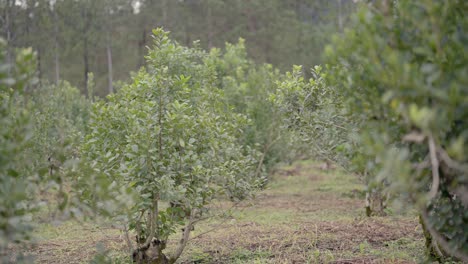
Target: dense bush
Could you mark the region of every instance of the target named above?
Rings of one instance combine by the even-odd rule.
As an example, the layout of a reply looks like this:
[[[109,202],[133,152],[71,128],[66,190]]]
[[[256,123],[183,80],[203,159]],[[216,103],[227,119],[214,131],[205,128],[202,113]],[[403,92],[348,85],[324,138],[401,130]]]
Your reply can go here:
[[[347,110],[344,106],[344,98],[334,89],[326,83],[327,76],[323,71],[322,67],[317,66],[312,69],[312,77],[309,79],[305,79],[303,70],[301,66],[294,66],[293,71],[288,73],[277,82],[278,86],[277,90],[269,95],[270,102],[273,102],[279,112],[285,128],[296,132],[302,142],[310,148],[309,153],[312,157],[324,160],[328,163],[337,163],[344,167],[349,167],[348,152],[344,150],[351,149],[352,136],[355,136],[356,125],[348,116]]]
[[[211,50],[207,63],[216,70],[216,86],[223,90],[223,99],[229,104],[233,106],[233,111],[247,116],[251,121],[245,128],[241,143],[254,148],[258,147],[262,153],[260,165],[265,165],[266,170],[269,171],[279,162],[296,158],[294,150],[298,148],[294,146],[293,135],[282,127],[282,121],[279,113],[274,105],[268,99],[269,94],[273,93],[277,88],[277,83],[282,75],[279,70],[268,64],[258,65],[248,57],[245,46],[244,40],[241,38],[237,44],[232,44],[226,43],[225,51],[220,50],[215,48]]]

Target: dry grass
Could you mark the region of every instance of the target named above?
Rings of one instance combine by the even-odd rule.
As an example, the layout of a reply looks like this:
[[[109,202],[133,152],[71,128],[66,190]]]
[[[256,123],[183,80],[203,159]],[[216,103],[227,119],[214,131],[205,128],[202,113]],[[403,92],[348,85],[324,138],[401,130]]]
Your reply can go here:
[[[184,263],[350,263],[414,263],[423,257],[423,240],[417,218],[413,216],[392,216],[368,218],[364,216],[363,200],[359,198],[351,198],[349,193],[361,192],[363,187],[359,180],[336,170],[322,171],[319,165],[308,162],[303,162],[277,172],[269,189],[264,191],[252,202],[252,206],[244,208],[235,214],[232,220],[222,228],[193,240],[183,258]],[[201,232],[208,227],[203,225]]]

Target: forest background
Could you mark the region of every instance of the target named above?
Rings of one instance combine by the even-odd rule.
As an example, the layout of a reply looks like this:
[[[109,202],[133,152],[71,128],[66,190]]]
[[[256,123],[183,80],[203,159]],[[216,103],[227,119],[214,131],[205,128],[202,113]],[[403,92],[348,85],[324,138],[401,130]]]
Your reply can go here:
[[[282,70],[289,70],[293,64],[302,65],[307,69],[322,62],[322,52],[331,35],[342,30],[355,6],[354,1],[348,0],[81,0],[77,1],[49,0],[4,0],[3,5],[1,34],[9,45],[10,55],[15,47],[32,47],[37,54],[37,68],[39,72],[39,79],[56,83],[60,80],[67,80],[85,92],[89,73],[93,72],[96,85],[95,93],[101,97],[113,91],[120,81],[128,81],[131,74],[145,64],[145,56],[151,43],[151,30],[160,26],[171,32],[171,37],[186,46],[193,46],[195,41],[199,41],[200,48],[224,47],[225,42],[236,43],[240,37],[246,39],[248,54],[256,61],[270,63]]]

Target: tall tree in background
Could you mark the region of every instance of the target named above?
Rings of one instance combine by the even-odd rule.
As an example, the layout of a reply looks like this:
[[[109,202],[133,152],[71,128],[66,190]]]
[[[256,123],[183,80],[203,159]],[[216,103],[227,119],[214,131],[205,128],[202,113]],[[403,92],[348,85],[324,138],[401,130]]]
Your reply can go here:
[[[83,0],[84,4],[81,7],[80,14],[81,12],[81,27],[82,39],[83,43],[82,52],[84,68],[84,78],[85,90],[88,90],[88,75],[90,71],[89,60],[89,49],[91,30],[91,25],[93,17],[92,16],[92,10],[90,7],[90,2],[86,0]]]
[[[7,0],[1,2],[3,11],[2,14],[2,18],[3,30],[4,32],[7,45],[6,48],[6,61],[7,65],[11,65],[12,63],[12,59],[13,53],[12,55],[13,35],[13,20],[15,8],[14,7],[14,0]],[[8,71],[8,75],[10,75],[10,68]]]
[[[123,1],[117,1],[105,0],[100,8],[103,13],[100,15],[104,18],[103,20],[105,35],[106,36],[104,40],[106,49],[107,64],[108,78],[108,93],[114,93],[113,80],[113,61],[112,56],[113,36],[115,17],[119,15],[121,8],[125,7],[120,3]]]
[[[170,31],[175,39],[184,45],[191,46],[194,40],[199,40],[202,48],[222,47],[227,42],[235,43],[240,36],[246,40],[248,53],[258,62],[268,62],[283,70],[289,69],[292,64],[302,64],[307,69],[321,62],[321,52],[331,33],[342,29],[355,5],[353,0],[203,0],[199,1],[191,0],[172,1],[168,0],[74,0],[24,0],[20,6],[13,0],[1,0],[2,35],[8,42],[8,54],[12,53],[15,47],[32,46],[38,55],[38,68],[41,78],[57,82],[62,79],[69,81],[86,91],[87,76],[91,72],[95,74],[96,93],[100,95],[108,94],[114,90],[113,82],[128,79],[131,72],[145,65],[144,58],[150,38],[151,29],[161,26]]]
[[[53,29],[54,50],[54,55],[55,75],[55,82],[58,86],[60,79],[60,60],[59,49],[60,51],[59,42],[59,33],[60,35],[59,28],[59,20],[55,4],[52,4],[50,10],[49,8],[51,14],[50,14],[53,20],[54,30]]]

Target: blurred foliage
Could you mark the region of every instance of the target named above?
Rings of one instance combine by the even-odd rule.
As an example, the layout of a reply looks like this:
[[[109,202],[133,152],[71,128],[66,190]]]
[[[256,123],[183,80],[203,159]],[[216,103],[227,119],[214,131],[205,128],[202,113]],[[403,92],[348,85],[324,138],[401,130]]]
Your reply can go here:
[[[17,50],[15,59],[7,61],[6,42],[0,38],[0,162],[0,261],[5,260],[6,249],[9,243],[17,243],[30,238],[31,224],[31,210],[34,206],[31,202],[30,190],[34,187],[35,174],[26,174],[24,169],[31,160],[24,153],[28,143],[31,142],[30,114],[24,106],[27,104],[24,97],[25,89],[36,83],[33,77],[35,56],[31,49]]]
[[[382,199],[382,193],[398,197],[401,204],[413,204],[420,210],[430,253],[440,260],[445,256],[450,256],[466,261],[468,253],[468,217],[467,213],[468,201],[467,127],[467,91],[466,30],[468,22],[463,13],[468,8],[465,1],[448,2],[427,0],[420,3],[409,1],[385,1],[362,4],[358,12],[352,19],[352,27],[345,29],[344,33],[334,37],[334,42],[325,49],[329,65],[324,73],[319,66],[312,70],[312,78],[306,81],[301,67],[297,66],[279,84],[279,89],[269,97],[282,114],[286,127],[299,132],[301,137],[313,147],[316,154],[337,162],[346,168],[365,176],[369,191]]]
[[[468,200],[466,196],[468,189],[468,162],[467,155],[468,125],[466,121],[468,116],[467,63],[466,57],[468,21],[464,15],[468,9],[466,1],[443,1],[427,0],[419,2],[401,0],[397,1],[385,1],[363,6],[353,19],[353,27],[346,30],[344,34],[335,38],[333,44],[327,48],[328,62],[337,66],[331,71],[332,83],[344,96],[352,118],[363,121],[359,131],[361,149],[366,157],[359,162],[368,170],[374,182],[385,182],[389,190],[400,195],[418,207],[429,231],[434,238],[432,248],[435,255],[450,255],[466,261],[468,254]]]
[[[7,247],[10,243],[21,243],[31,239],[31,232],[34,225],[34,214],[44,206],[66,212],[70,191],[66,186],[73,180],[69,177],[76,168],[77,151],[84,135],[90,108],[90,103],[80,94],[79,90],[64,82],[59,85],[39,84],[35,74],[35,53],[30,49],[16,50],[16,60],[11,64],[7,64],[5,60],[5,42],[1,40],[1,67],[0,79],[1,119],[0,198],[0,253],[3,258]],[[18,261],[31,261],[26,258]],[[51,198],[50,193],[55,195]]]

